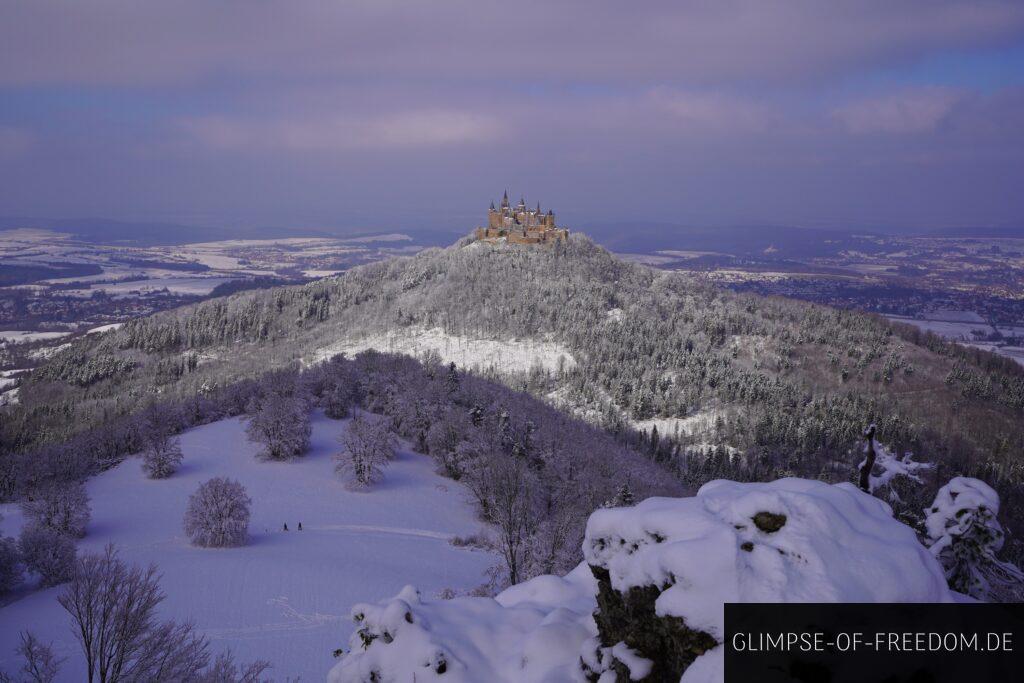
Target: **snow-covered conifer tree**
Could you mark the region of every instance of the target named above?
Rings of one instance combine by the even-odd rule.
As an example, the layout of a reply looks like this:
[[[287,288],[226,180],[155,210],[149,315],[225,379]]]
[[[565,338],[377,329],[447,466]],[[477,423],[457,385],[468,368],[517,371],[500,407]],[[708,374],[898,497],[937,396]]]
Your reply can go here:
[[[1002,548],[1005,536],[997,517],[1000,504],[999,495],[981,480],[957,476],[940,489],[932,505],[927,509],[926,530],[932,542],[931,551],[943,565],[950,588],[984,601],[1017,602],[1024,600],[1024,573],[1017,566],[997,558],[996,553]]]

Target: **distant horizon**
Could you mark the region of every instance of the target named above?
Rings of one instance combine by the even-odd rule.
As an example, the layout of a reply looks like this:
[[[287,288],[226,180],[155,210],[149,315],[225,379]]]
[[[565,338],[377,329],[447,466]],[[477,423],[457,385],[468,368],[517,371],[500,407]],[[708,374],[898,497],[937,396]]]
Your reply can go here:
[[[0,33],[0,216],[81,217],[210,226],[279,226],[337,230],[469,230],[503,188],[554,207],[571,227],[614,221],[707,227],[775,225],[906,234],[946,228],[1024,225],[1024,4],[1007,0],[913,0],[897,3],[839,0],[822,5],[788,0],[705,3],[692,0],[523,2],[512,8],[496,0],[372,3],[109,2],[15,1],[4,4]],[[514,46],[501,38],[516,26]]]
[[[414,240],[418,237],[425,238],[427,244],[445,246],[439,239],[448,234],[454,241],[485,222],[485,210],[474,220],[461,225],[450,223],[419,224],[401,223],[378,225],[347,225],[343,223],[314,225],[226,224],[221,225],[196,221],[124,220],[98,216],[84,216],[63,218],[0,215],[0,232],[19,229],[36,229],[87,234],[112,229],[119,233],[123,231],[186,228],[193,231],[210,231],[216,239],[280,239],[294,237],[355,238],[393,233],[406,234]],[[684,238],[689,235],[718,231],[808,231],[848,235],[861,233],[895,237],[920,237],[949,235],[963,237],[1010,237],[1024,239],[1024,221],[995,225],[953,225],[911,229],[891,226],[860,226],[792,225],[776,223],[749,223],[690,225],[662,221],[627,218],[570,222],[559,215],[559,225],[567,227],[573,232],[587,233],[599,241],[602,233],[614,232],[617,227],[629,226],[635,229],[660,231],[660,237],[669,242],[675,237]],[[117,241],[132,241],[122,237]]]

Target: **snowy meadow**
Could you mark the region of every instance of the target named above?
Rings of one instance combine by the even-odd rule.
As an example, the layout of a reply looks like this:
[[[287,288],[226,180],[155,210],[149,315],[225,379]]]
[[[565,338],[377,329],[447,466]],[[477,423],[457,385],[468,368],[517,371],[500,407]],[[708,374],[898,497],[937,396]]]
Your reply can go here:
[[[256,459],[258,447],[246,438],[244,421],[234,417],[196,428],[181,435],[183,462],[178,472],[166,479],[147,479],[137,458],[130,458],[86,483],[93,510],[86,537],[79,542],[79,554],[101,551],[106,544],[115,543],[123,560],[136,565],[157,564],[166,598],[160,607],[160,619],[192,620],[198,631],[209,638],[212,654],[230,647],[241,662],[262,658],[274,664],[268,675],[276,679],[323,680],[334,662],[330,653],[346,644],[353,627],[348,611],[360,600],[389,598],[411,582],[431,596],[445,589],[464,592],[485,581],[484,571],[497,561],[491,553],[452,546],[450,537],[475,533],[480,527],[461,484],[435,474],[431,459],[401,447],[382,480],[370,491],[350,491],[334,472],[333,456],[341,449],[339,439],[351,420],[334,421],[315,413],[309,449],[303,457],[284,463]],[[15,670],[19,631],[30,630],[65,660],[58,681],[84,681],[84,662],[67,614],[56,601],[62,586],[36,591],[24,584],[0,607],[0,669]],[[218,475],[240,481],[252,499],[248,545],[235,548],[202,548],[191,545],[181,526],[189,496],[203,482]],[[18,505],[2,505],[4,536],[17,536],[24,521]]]

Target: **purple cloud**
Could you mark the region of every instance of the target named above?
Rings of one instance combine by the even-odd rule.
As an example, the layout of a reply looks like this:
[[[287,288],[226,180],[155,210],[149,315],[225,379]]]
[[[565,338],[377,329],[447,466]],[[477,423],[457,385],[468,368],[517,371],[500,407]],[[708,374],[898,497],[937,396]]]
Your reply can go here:
[[[555,205],[567,222],[629,218],[705,224],[752,222],[913,227],[1024,220],[1020,183],[1024,168],[1024,4],[1011,0],[861,0],[587,1],[506,3],[486,0],[223,1],[14,0],[4,4],[0,24],[0,215],[95,215],[258,224],[340,225],[361,228],[470,227],[496,187],[514,186]]]
[[[181,84],[221,78],[456,78],[545,82],[690,82],[815,79],[869,65],[916,58],[938,50],[966,49],[1018,38],[1024,27],[1024,4],[1010,0],[910,0],[899,2],[880,0],[764,0],[623,2],[618,0],[576,0],[554,3],[538,0],[510,3],[493,0],[447,0],[439,2],[358,0],[287,2],[109,0],[25,0],[6,3],[0,25],[0,82],[11,84]]]

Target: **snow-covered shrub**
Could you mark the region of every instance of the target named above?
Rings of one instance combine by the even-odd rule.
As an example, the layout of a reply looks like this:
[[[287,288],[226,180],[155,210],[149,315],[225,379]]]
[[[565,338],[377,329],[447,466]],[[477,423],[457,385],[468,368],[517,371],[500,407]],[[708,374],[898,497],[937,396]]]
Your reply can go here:
[[[351,420],[341,438],[344,451],[336,456],[336,469],[342,476],[347,477],[349,485],[354,488],[367,488],[382,477],[384,467],[395,457],[396,440],[390,429],[384,420],[368,419],[362,416],[356,416]]]
[[[36,490],[21,504],[22,511],[30,524],[48,528],[56,532],[76,538],[84,537],[91,514],[88,495],[83,484],[76,482],[65,484],[51,484]]]
[[[46,587],[60,584],[70,579],[76,557],[76,549],[74,541],[66,535],[49,528],[33,524],[24,527],[19,538],[19,551],[26,568],[40,576],[42,586]]]
[[[943,565],[950,588],[981,600],[1017,602],[1024,600],[1024,572],[1011,563],[999,560],[996,555],[1003,545],[1005,538],[1002,528],[997,519],[1000,503],[999,495],[981,480],[957,476],[939,490],[933,503],[926,511],[926,531],[932,542],[930,549]]]
[[[202,484],[190,497],[184,520],[184,530],[194,544],[205,547],[227,547],[243,545],[247,542],[251,500],[242,485],[236,481],[216,476]]]
[[[686,680],[721,681],[724,602],[945,602],[953,599],[937,561],[918,541],[914,531],[892,518],[888,505],[848,484],[830,485],[815,480],[785,479],[769,483],[710,482],[691,498],[650,498],[634,506],[596,510],[589,518],[584,545],[585,562],[564,577],[540,576],[507,589],[494,598],[457,598],[429,603],[408,587],[392,600],[352,608],[357,630],[350,641],[351,653],[344,656],[328,676],[331,683],[383,680],[431,680],[441,672],[448,681],[561,681],[648,675],[654,680]],[[678,646],[681,640],[702,646],[695,651]]]
[[[249,439],[264,446],[260,456],[272,460],[287,460],[300,456],[308,449],[311,430],[308,408],[301,398],[271,392],[259,405],[252,417],[247,428]]]
[[[176,421],[174,415],[165,408],[153,407],[143,417],[140,437],[143,443],[142,455],[143,461],[143,469],[148,477],[158,479],[170,477],[179,467],[183,457],[179,439],[175,433]]]
[[[15,540],[10,537],[0,537],[0,596],[5,595],[22,580],[22,560]]]

